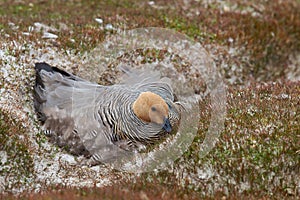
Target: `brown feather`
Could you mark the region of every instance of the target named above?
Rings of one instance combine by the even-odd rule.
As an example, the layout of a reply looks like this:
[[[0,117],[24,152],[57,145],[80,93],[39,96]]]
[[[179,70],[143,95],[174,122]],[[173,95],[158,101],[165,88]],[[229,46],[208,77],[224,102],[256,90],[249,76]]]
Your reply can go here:
[[[163,117],[167,117],[168,115],[168,106],[164,100],[163,98],[156,94],[151,92],[142,92],[137,99],[133,104],[133,110],[136,115],[142,120],[146,122],[151,122],[162,123],[163,121]],[[155,120],[155,115],[153,118],[151,115],[151,107],[155,107],[159,116],[156,118],[162,118],[162,120],[159,119]]]

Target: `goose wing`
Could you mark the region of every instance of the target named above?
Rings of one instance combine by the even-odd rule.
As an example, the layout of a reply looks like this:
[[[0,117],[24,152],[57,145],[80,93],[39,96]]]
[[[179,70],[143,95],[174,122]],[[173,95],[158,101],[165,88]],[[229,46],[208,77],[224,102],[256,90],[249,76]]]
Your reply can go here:
[[[35,68],[36,72],[35,99],[35,108],[38,114],[39,119],[42,121],[46,129],[58,135],[62,146],[67,145],[71,146],[75,144],[75,141],[70,141],[77,135],[76,139],[81,141],[85,147],[92,154],[97,152],[98,158],[102,161],[109,158],[109,151],[105,151],[108,149],[112,149],[116,150],[109,135],[112,131],[112,127],[109,123],[113,123],[111,118],[107,114],[105,119],[101,118],[105,109],[103,106],[105,93],[109,93],[109,88],[83,80],[73,75],[53,67],[45,63],[38,63]],[[75,152],[80,154],[81,147],[77,149],[73,146]]]

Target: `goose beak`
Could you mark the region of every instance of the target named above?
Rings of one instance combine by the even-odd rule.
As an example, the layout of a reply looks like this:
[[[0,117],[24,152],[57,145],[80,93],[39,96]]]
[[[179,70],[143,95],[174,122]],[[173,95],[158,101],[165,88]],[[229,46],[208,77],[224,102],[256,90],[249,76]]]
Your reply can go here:
[[[172,129],[172,127],[169,119],[167,118],[165,118],[164,121],[163,129],[167,132],[170,133]]]

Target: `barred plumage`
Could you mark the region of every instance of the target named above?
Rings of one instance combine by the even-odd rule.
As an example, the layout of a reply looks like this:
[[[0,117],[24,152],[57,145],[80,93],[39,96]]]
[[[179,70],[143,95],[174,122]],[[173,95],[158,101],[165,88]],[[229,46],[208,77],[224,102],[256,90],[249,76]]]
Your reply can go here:
[[[61,146],[65,147],[72,153],[92,156],[94,160],[102,162],[119,153],[120,148],[128,150],[135,150],[142,146],[146,146],[160,140],[172,131],[176,131],[180,121],[180,109],[174,99],[171,87],[166,83],[160,81],[156,78],[148,78],[132,84],[123,84],[108,86],[104,86],[89,82],[45,63],[37,63],[35,66],[36,73],[35,96],[35,107],[38,117],[51,137]]]

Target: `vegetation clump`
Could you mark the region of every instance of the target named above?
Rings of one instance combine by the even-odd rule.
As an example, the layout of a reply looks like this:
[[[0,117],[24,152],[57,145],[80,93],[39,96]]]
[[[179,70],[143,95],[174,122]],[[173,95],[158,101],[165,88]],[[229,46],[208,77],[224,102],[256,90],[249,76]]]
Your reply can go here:
[[[0,109],[0,153],[1,157],[0,164],[0,176],[4,179],[0,188],[1,191],[9,191],[13,188],[21,188],[22,186],[30,184],[31,179],[34,175],[34,165],[29,144],[28,138],[26,138],[25,130],[22,128],[22,124],[20,122],[16,122],[6,111]]]

